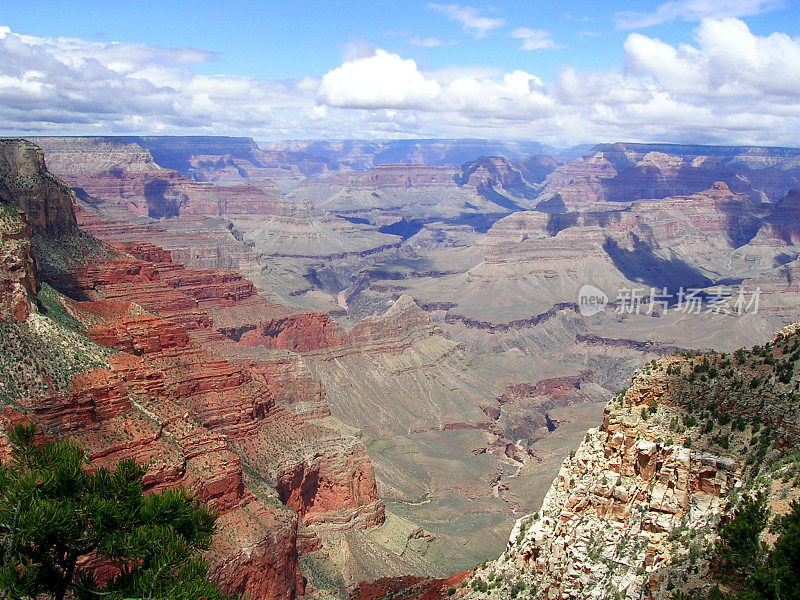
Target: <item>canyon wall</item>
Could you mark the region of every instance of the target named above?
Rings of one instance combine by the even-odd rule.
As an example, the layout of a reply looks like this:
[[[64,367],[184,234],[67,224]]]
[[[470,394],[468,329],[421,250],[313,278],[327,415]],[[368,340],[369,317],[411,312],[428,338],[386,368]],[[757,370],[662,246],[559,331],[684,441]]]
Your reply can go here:
[[[661,598],[665,592],[707,592],[716,585],[712,557],[720,522],[730,514],[742,494],[766,493],[770,510],[781,515],[800,494],[792,482],[791,456],[800,443],[800,416],[793,395],[798,376],[796,368],[800,339],[796,325],[779,332],[768,345],[732,355],[720,354],[669,357],[653,362],[637,373],[630,387],[616,395],[606,407],[602,425],[588,432],[582,444],[566,460],[538,512],[520,519],[511,533],[506,551],[497,561],[478,568],[471,577],[488,583],[488,590],[481,593],[479,585],[465,591],[464,597],[507,597],[512,588],[528,591],[535,598]]]
[[[34,418],[48,437],[70,436],[82,442],[93,465],[112,465],[124,457],[133,457],[149,466],[144,482],[148,491],[183,484],[219,511],[219,530],[210,554],[212,576],[225,591],[244,593],[251,597],[288,600],[304,593],[306,584],[300,568],[300,554],[312,537],[323,541],[338,532],[374,528],[384,523],[383,503],[378,499],[373,471],[364,449],[355,438],[326,423],[324,399],[301,368],[298,384],[276,386],[270,375],[278,372],[283,384],[293,379],[290,363],[235,364],[204,349],[215,344],[236,345],[215,330],[215,317],[222,315],[248,323],[247,315],[286,315],[293,311],[271,306],[258,296],[252,283],[233,272],[189,270],[172,260],[169,252],[145,242],[110,246],[82,233],[71,235],[74,218],[58,223],[72,198],[65,185],[42,170],[41,154],[25,142],[4,142],[4,154],[15,173],[32,173],[31,185],[20,192],[9,186],[2,198],[3,229],[2,293],[3,361],[19,349],[10,345],[17,339],[24,349],[25,378],[4,370],[1,418],[4,426],[24,418]],[[36,262],[45,265],[42,287],[39,291]],[[21,213],[35,215],[35,227],[28,229]],[[76,350],[74,362],[64,361],[61,353],[71,356],[69,348]],[[42,236],[41,242],[31,246],[30,234]],[[296,393],[315,389],[314,395],[297,398]],[[305,413],[310,400],[322,406]],[[304,528],[305,541],[299,541],[298,528]]]

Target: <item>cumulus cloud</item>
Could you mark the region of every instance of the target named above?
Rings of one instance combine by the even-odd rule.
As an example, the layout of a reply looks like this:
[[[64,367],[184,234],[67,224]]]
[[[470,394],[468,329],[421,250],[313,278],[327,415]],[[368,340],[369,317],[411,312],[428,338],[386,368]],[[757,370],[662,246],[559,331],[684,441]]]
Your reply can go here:
[[[703,20],[695,31],[695,44],[673,45],[632,32],[624,43],[625,61],[619,70],[585,72],[566,66],[549,86],[533,75],[522,71],[511,72],[455,70],[423,71],[412,61],[384,52],[370,64],[365,62],[347,63],[323,77],[317,100],[344,109],[368,108],[377,111],[400,111],[391,114],[396,123],[402,114],[404,125],[428,132],[445,128],[449,135],[460,132],[533,137],[557,143],[615,139],[662,140],[680,142],[793,144],[800,129],[800,41],[779,33],[757,37],[738,19]],[[377,70],[390,81],[406,81],[402,95],[377,79]],[[518,39],[543,39],[526,33]]]
[[[511,37],[522,40],[521,50],[530,51],[544,49],[556,49],[564,47],[555,43],[552,38],[552,34],[545,30],[522,27],[514,30],[509,34]]]
[[[697,47],[685,45],[677,47],[634,33],[625,42],[627,65],[635,74],[651,74],[663,89],[677,93],[736,98],[781,96],[796,101],[800,95],[800,41],[778,32],[764,38],[752,34],[745,23],[736,19],[704,20],[696,31]]]
[[[350,61],[325,74],[319,87],[318,96],[321,102],[334,106],[341,107],[367,109],[388,108],[435,110],[435,101],[441,92],[441,87],[436,81],[426,78],[419,72],[415,61],[378,49],[373,56]]]
[[[473,7],[454,4],[446,4],[428,3],[428,8],[442,13],[447,16],[450,20],[455,21],[461,24],[465,31],[472,33],[477,38],[482,38],[488,33],[505,25],[504,19],[485,16],[481,11]]]
[[[166,132],[189,130],[198,132],[227,131],[244,128],[262,128],[271,122],[273,109],[288,107],[297,108],[315,92],[292,82],[274,83],[242,77],[196,75],[193,69],[196,65],[214,60],[216,54],[193,48],[166,48],[134,44],[89,42],[85,40],[64,38],[43,38],[15,34],[6,27],[0,29],[0,122],[8,132],[101,133],[147,131]]]
[[[553,99],[548,97],[540,79],[521,70],[506,74],[501,79],[464,76],[451,78],[444,83],[420,71],[414,61],[379,49],[374,56],[345,63],[324,75],[318,89],[318,101],[332,106],[359,109],[412,109],[433,112],[459,112],[477,116],[513,119],[530,118],[553,110]]]
[[[320,77],[273,82],[253,78],[203,74],[216,55],[197,49],[156,47],[22,36],[0,26],[0,121],[4,134],[223,134],[250,135],[260,139],[368,137],[477,137],[540,140],[554,145],[614,140],[795,145],[800,137],[800,39],[779,33],[758,37],[741,20],[705,19],[696,28],[692,43],[675,45],[638,33],[630,33],[624,43],[625,59],[615,70],[587,70],[564,66],[550,84],[530,72],[486,66],[446,66],[427,70],[409,58],[362,43],[346,46],[343,62]]]
[[[745,17],[759,14],[785,6],[787,0],[673,0],[659,5],[654,12],[646,13],[639,13],[631,11],[618,12],[615,19],[618,28],[623,29],[643,28],[676,20],[691,21],[700,21],[707,18],[717,19]]]
[[[423,47],[440,47],[445,45],[445,42],[437,38],[431,37],[421,38],[415,37],[410,39],[409,38],[409,43],[414,46]]]

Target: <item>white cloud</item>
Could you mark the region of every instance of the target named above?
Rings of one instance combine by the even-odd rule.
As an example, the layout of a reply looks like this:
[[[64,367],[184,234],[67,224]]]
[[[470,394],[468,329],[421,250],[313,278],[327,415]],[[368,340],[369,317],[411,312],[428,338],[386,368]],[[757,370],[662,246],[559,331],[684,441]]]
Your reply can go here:
[[[414,46],[423,47],[440,47],[445,45],[445,42],[437,38],[431,37],[421,38],[415,37],[410,39],[409,38],[409,43]]]
[[[405,137],[448,137],[527,138],[555,144],[618,140],[793,145],[800,139],[800,40],[781,33],[758,37],[737,19],[702,20],[690,44],[674,45],[634,32],[624,42],[625,60],[616,70],[583,70],[564,66],[551,84],[529,72],[486,66],[447,66],[426,70],[410,59],[360,42],[345,48],[348,57],[322,77],[273,82],[245,77],[198,74],[215,55],[188,47],[175,49],[22,36],[0,26],[0,126],[5,134],[219,134],[248,135],[262,139]]]
[[[363,114],[374,126],[388,127],[387,122],[401,123],[412,132],[477,135],[531,137],[555,143],[626,139],[645,141],[776,144],[794,145],[800,129],[800,41],[783,34],[756,37],[742,21],[734,19],[704,20],[695,31],[695,44],[675,46],[637,33],[630,34],[625,43],[624,68],[608,71],[583,71],[563,67],[553,85],[546,85],[533,75],[519,71],[508,73],[461,69],[421,71],[416,64],[385,52],[381,65],[390,80],[407,79],[414,82],[401,102],[390,102],[366,64],[349,71],[351,77],[338,82],[336,107],[348,109],[366,106],[382,113]],[[318,95],[318,102],[326,103],[326,96]],[[335,70],[323,77],[323,87],[329,77]],[[534,38],[527,34],[519,39]]]
[[[428,8],[438,11],[444,14],[451,20],[458,22],[463,26],[464,30],[470,32],[477,38],[482,38],[488,33],[505,25],[505,21],[501,18],[490,17],[483,15],[481,11],[473,7],[454,4],[446,4],[428,3]]]
[[[778,33],[763,37],[752,34],[745,23],[737,19],[707,20],[702,21],[696,32],[698,47],[686,46],[675,47],[635,33],[628,36],[625,45],[627,66],[636,74],[650,74],[665,90],[676,93],[735,98],[759,98],[773,96],[783,96],[797,101],[800,94],[800,40]]]
[[[273,83],[240,77],[220,76],[199,76],[194,73],[195,64],[213,61],[214,53],[192,48],[165,48],[133,44],[99,43],[67,38],[50,39],[15,34],[3,27],[0,31],[0,121],[7,132],[104,133],[146,131],[163,132],[187,130],[205,132],[251,127],[260,129],[270,122],[273,108],[285,106],[298,106],[314,92],[305,92],[291,84]]]
[[[441,92],[441,88],[437,82],[423,76],[412,59],[404,59],[397,55],[378,49],[373,56],[347,62],[324,75],[319,87],[318,96],[321,102],[334,106],[341,107],[366,109],[389,108],[435,110],[435,101]]]
[[[447,81],[440,81],[420,71],[414,61],[379,49],[374,56],[345,63],[324,75],[318,89],[318,100],[322,103],[341,108],[360,109],[411,109],[432,112],[454,112],[505,119],[519,119],[530,118],[552,111],[554,101],[547,95],[541,80],[534,76],[519,70],[506,74],[500,79],[469,76],[450,76]]]
[[[530,51],[544,49],[556,49],[564,47],[559,45],[553,41],[551,33],[545,30],[539,29],[532,29],[524,27],[513,30],[509,35],[513,38],[522,40],[521,50]]]
[[[623,29],[643,28],[680,19],[684,21],[700,21],[707,18],[716,19],[745,17],[759,14],[786,6],[786,0],[673,0],[659,5],[653,13],[640,13],[629,11],[617,13],[615,20],[618,28]]]

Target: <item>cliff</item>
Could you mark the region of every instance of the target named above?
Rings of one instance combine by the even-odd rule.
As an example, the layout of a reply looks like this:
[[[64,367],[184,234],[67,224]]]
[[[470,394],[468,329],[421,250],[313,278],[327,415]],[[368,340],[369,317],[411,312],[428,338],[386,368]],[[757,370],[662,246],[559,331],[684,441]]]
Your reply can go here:
[[[90,462],[104,466],[129,456],[149,465],[144,482],[147,490],[184,484],[219,511],[219,530],[210,553],[211,575],[224,590],[254,597],[289,600],[304,593],[306,583],[300,568],[300,553],[331,536],[373,528],[384,522],[384,505],[378,498],[373,469],[361,443],[334,424],[318,422],[329,414],[318,385],[293,357],[234,363],[207,349],[239,346],[217,332],[217,317],[247,324],[253,315],[288,315],[293,311],[265,303],[251,282],[234,272],[192,270],[172,261],[171,253],[148,243],[121,243],[113,247],[59,222],[71,196],[52,192],[64,185],[45,172],[40,153],[27,142],[4,145],[5,171],[32,175],[29,188],[7,187],[1,206],[0,305],[0,434],[11,422],[33,417],[48,437],[70,436],[85,445]],[[39,236],[17,213],[16,206],[34,210]],[[318,323],[312,319],[308,326],[313,334]]]
[[[136,215],[156,218],[173,217],[181,215],[216,215],[228,213],[244,213],[263,214],[282,210],[277,186],[267,179],[259,181],[259,185],[243,185],[246,181],[224,188],[189,180],[183,173],[187,171],[194,146],[200,144],[199,150],[211,151],[217,147],[223,147],[237,155],[248,156],[257,149],[251,140],[241,139],[242,144],[230,146],[231,142],[228,138],[197,138],[192,145],[181,138],[54,137],[50,138],[30,138],[43,148],[47,155],[51,170],[75,188],[86,202],[95,208],[124,209]]]
[[[748,147],[618,143],[597,145],[579,159],[558,167],[547,177],[542,199],[550,199],[574,207],[594,202],[627,201],[642,199],[658,199],[678,194],[691,194],[707,188],[716,181],[724,182],[737,193],[746,193],[753,202],[776,201],[800,183],[800,153],[797,149]]]
[[[18,210],[24,212],[33,233],[58,237],[76,231],[77,226],[72,207],[75,201],[75,196],[69,187],[47,171],[42,150],[30,142],[16,139],[0,139],[0,202],[14,206]]]
[[[25,321],[34,308],[34,300],[38,287],[36,266],[33,259],[30,239],[31,231],[29,226],[12,206],[0,203],[0,320],[8,320],[12,318],[18,321]]]
[[[669,357],[653,362],[637,373],[629,389],[621,392],[607,405],[601,427],[589,431],[580,447],[564,462],[538,513],[521,518],[511,533],[506,551],[497,561],[477,569],[472,576],[473,585],[462,594],[466,597],[514,597],[526,589],[535,598],[661,598],[667,589],[672,593],[706,591],[716,585],[712,554],[720,522],[730,514],[742,494],[765,490],[771,510],[778,515],[788,510],[788,502],[800,495],[794,483],[791,457],[800,445],[800,415],[794,398],[800,342],[797,325],[781,331],[765,346],[735,353]]]

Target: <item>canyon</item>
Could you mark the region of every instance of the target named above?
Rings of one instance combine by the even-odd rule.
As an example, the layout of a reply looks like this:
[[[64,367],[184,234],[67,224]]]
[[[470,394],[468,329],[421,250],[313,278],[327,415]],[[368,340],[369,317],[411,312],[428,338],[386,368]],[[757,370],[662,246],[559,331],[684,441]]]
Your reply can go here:
[[[256,143],[247,138],[40,138],[1,141],[0,316],[8,365],[27,352],[19,373],[9,370],[0,395],[4,424],[32,414],[50,436],[80,439],[97,465],[131,454],[150,464],[148,488],[185,484],[220,511],[220,529],[212,553],[212,577],[226,589],[257,597],[289,599],[303,594],[345,597],[361,583],[400,576],[361,594],[378,596],[397,586],[480,595],[460,583],[503,576],[493,593],[503,595],[520,579],[554,597],[579,597],[589,572],[602,590],[622,590],[632,597],[663,582],[655,567],[677,551],[662,539],[686,516],[686,499],[698,497],[705,507],[692,529],[725,510],[724,497],[741,475],[722,452],[711,462],[666,442],[670,420],[684,418],[672,376],[679,352],[726,351],[762,343],[799,316],[800,151],[791,149],[615,144],[562,152],[533,143],[450,141]],[[618,544],[619,539],[588,540],[589,528],[633,519],[630,501],[652,485],[681,490],[648,499],[622,570],[603,568],[611,558],[588,550]],[[589,283],[608,295],[606,310],[584,315],[579,290]],[[659,365],[639,374],[622,402],[605,403],[652,359]],[[654,391],[660,408],[653,421],[638,422]],[[464,570],[502,554],[501,559],[466,575]],[[690,306],[678,295],[691,289],[699,300]],[[61,357],[52,348],[80,348]]]

